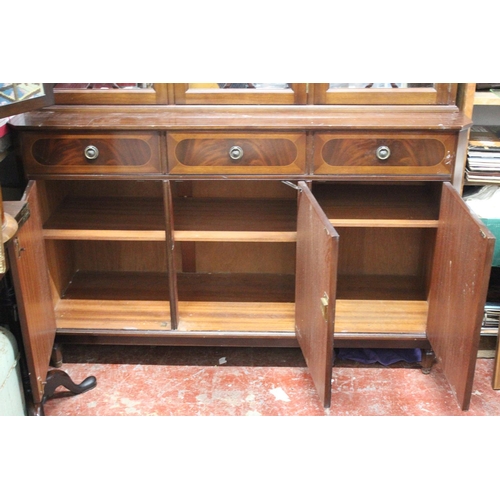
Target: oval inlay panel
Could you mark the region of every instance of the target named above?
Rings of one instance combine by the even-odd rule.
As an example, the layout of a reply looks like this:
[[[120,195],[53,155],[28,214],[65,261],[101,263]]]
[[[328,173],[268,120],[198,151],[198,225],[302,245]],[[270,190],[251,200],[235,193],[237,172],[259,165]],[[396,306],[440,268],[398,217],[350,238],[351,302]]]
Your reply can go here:
[[[185,166],[220,166],[224,167],[233,165],[242,166],[284,166],[292,164],[297,158],[297,147],[293,142],[287,139],[262,139],[228,138],[226,139],[185,139],[180,141],[175,150],[177,160]],[[240,159],[232,160],[229,155],[229,150],[234,146],[239,146],[243,151],[243,155]]]
[[[330,139],[324,145],[322,152],[323,159],[328,165],[335,166],[418,166],[422,167],[438,165],[445,158],[446,150],[444,144],[435,139],[394,139],[375,138],[371,139]],[[385,160],[377,159],[376,150],[381,146],[387,146],[391,152],[390,156]]]
[[[32,153],[35,160],[41,164],[50,166],[63,165],[80,165],[133,166],[144,165],[150,161],[152,152],[148,143],[143,140],[130,138],[124,139],[106,139],[86,137],[80,139],[70,138],[66,139],[52,138],[45,138],[37,140],[32,147]],[[89,161],[84,155],[85,147],[93,145],[99,150],[98,158]]]

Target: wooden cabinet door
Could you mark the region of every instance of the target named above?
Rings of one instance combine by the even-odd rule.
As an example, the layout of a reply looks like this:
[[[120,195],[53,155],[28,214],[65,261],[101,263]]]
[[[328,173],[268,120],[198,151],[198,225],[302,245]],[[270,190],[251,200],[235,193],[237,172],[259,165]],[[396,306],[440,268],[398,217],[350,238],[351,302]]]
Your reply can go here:
[[[282,105],[307,104],[307,85],[304,83],[277,84],[227,83],[173,83],[175,104],[199,105],[203,104],[218,105],[253,105],[259,104],[272,105]]]
[[[104,84],[94,83],[54,83],[54,96],[55,104],[60,105],[158,105],[169,104],[169,99],[168,97],[170,84],[164,83],[131,83],[127,84],[113,83]]]
[[[51,355],[55,337],[56,326],[47,268],[44,243],[42,233],[42,223],[39,209],[37,187],[35,182],[31,181],[28,186],[25,195],[30,211],[30,218],[22,225],[17,234],[9,244],[9,258],[19,313],[24,347],[32,391],[35,405],[41,403]]]
[[[427,331],[428,338],[445,375],[463,410],[467,410],[470,402],[475,366],[493,253],[495,239],[482,222],[473,215],[458,193],[449,183],[444,183],[441,201],[440,221],[437,236],[429,299],[429,313]]]
[[[325,407],[330,407],[333,352],[333,341],[338,250],[338,235],[304,181],[299,183],[297,234],[296,301],[295,324],[296,335],[318,393]]]
[[[455,105],[458,84],[454,83],[400,83],[386,84],[381,88],[376,88],[381,84],[367,83],[352,84],[317,83],[309,85],[309,103],[320,104],[347,105]]]

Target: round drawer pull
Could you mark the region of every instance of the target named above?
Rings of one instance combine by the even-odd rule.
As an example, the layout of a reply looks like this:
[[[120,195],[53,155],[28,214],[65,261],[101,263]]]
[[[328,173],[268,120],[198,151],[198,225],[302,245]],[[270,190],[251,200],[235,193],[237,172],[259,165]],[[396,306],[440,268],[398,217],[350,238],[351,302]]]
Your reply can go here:
[[[242,158],[243,156],[243,150],[241,147],[237,146],[232,146],[229,150],[229,155],[232,160],[238,160]]]
[[[94,160],[99,156],[99,152],[98,148],[92,145],[85,147],[84,153],[85,157],[89,160]]]
[[[380,146],[376,151],[376,155],[379,160],[386,160],[390,157],[391,153],[390,148],[386,146]]]

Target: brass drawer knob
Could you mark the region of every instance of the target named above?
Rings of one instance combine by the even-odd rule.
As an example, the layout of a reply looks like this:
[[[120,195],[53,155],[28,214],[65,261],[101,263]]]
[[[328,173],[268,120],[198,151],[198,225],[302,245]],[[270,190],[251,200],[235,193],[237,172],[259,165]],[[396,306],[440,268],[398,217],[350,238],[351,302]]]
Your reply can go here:
[[[229,150],[229,155],[232,160],[238,160],[242,158],[244,153],[242,148],[238,146],[232,146]]]
[[[390,148],[387,146],[380,146],[376,151],[376,155],[379,160],[386,160],[390,157],[391,153]]]
[[[92,145],[90,145],[85,148],[84,153],[85,157],[89,160],[94,160],[99,156],[99,152],[98,148]]]

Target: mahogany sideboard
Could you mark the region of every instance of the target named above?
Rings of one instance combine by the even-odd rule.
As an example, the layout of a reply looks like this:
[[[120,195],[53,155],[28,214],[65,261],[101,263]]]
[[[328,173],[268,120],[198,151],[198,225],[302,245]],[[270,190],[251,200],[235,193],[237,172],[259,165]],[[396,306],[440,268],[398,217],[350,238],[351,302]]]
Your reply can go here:
[[[31,366],[35,398],[40,404],[54,341],[86,343],[156,345],[275,346],[300,347],[324,407],[330,406],[334,347],[422,348],[424,369],[437,357],[462,410],[468,410],[495,237],[465,206],[457,189],[470,122],[454,101],[408,104],[329,104],[328,98],[307,99],[304,88],[295,85],[295,102],[233,104],[219,96],[214,103],[187,99],[163,104],[61,104],[17,116],[11,121],[19,142],[24,171],[29,181],[25,196],[31,215],[28,234],[17,235],[14,271],[18,276],[17,291],[22,303],[23,333],[40,357]],[[189,87],[173,84],[162,96],[178,96]],[[445,87],[456,93],[456,83]]]

